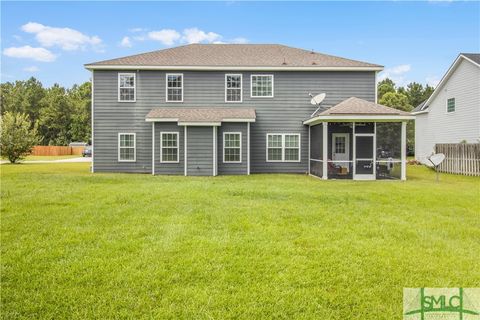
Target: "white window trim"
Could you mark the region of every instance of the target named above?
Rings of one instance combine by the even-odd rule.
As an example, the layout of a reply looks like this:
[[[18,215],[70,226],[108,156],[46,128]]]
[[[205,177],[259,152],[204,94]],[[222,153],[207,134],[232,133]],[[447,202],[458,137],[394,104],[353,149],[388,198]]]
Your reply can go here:
[[[446,101],[446,113],[448,114],[452,114],[456,112],[456,98],[454,97],[450,97],[452,98],[447,98]],[[451,100],[449,99],[454,99],[454,111],[448,111],[448,100]]]
[[[223,148],[223,163],[242,163],[242,133],[240,132],[223,132],[223,142],[222,140]],[[228,134],[238,134],[240,138],[239,139],[240,145],[239,150],[240,148],[240,161],[226,161],[225,158],[225,135]]]
[[[274,96],[274,75],[272,74],[251,74],[250,77],[250,98],[260,98],[258,99],[267,98],[273,98]],[[256,76],[268,76],[272,78],[272,95],[270,96],[253,96],[253,77]]]
[[[118,162],[136,162],[136,133],[126,132],[122,132],[118,133],[117,150],[118,148]],[[124,160],[120,159],[120,148],[121,150],[120,143],[120,136],[122,135],[133,135],[134,139],[134,147],[133,145],[134,153],[134,159],[130,160]],[[131,147],[121,147],[124,148],[133,148]]]
[[[182,103],[184,99],[184,74],[182,73],[166,73],[166,75],[165,80],[166,80],[165,84],[166,90],[165,92],[166,96],[165,95],[166,102],[178,103]],[[181,84],[181,100],[177,100],[171,101],[173,100],[168,100],[168,88],[169,90],[168,83],[168,76],[181,76],[182,81]]]
[[[242,103],[243,101],[243,74],[225,74],[225,84],[224,82],[225,90],[225,102],[228,103]],[[228,101],[227,98],[227,77],[230,76],[240,76],[240,100],[238,101]]]
[[[179,163],[179,156],[180,158],[179,151],[179,132],[163,131],[161,132],[160,133],[160,163]],[[176,135],[177,139],[177,147],[176,145],[177,153],[177,160],[175,161],[163,161],[163,147],[164,149],[163,142],[163,134],[172,134]],[[175,147],[164,147],[167,148],[171,148],[173,149]]]
[[[118,73],[117,84],[117,96],[118,102],[123,103],[131,103],[136,102],[136,73]],[[133,74],[134,82],[134,87],[133,85],[134,93],[134,99],[132,100],[121,100],[120,97],[121,97],[120,92],[120,77],[123,76],[132,76]]]
[[[301,162],[301,134],[299,133],[267,133],[266,136],[266,162]],[[298,156],[298,160],[285,160],[285,136],[289,136],[291,135],[298,136],[299,145],[298,149],[299,151]],[[281,148],[282,150],[282,159],[280,160],[269,160],[268,157],[268,150],[271,149],[276,149],[279,147],[275,148],[269,148],[268,143],[268,137],[272,135],[278,135],[282,136],[281,142],[282,144]]]

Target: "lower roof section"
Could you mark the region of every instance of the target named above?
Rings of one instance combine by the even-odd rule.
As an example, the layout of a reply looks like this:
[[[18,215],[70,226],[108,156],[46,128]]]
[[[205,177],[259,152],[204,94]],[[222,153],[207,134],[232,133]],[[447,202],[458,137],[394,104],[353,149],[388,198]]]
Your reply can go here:
[[[385,106],[361,99],[355,97],[351,97],[330,108],[326,109],[319,108],[312,116],[311,118],[304,121],[303,123],[307,125],[314,125],[321,122],[358,121],[376,121],[381,122],[414,120],[414,116],[404,111]]]
[[[192,108],[175,107],[171,108],[157,108],[153,109],[147,114],[146,119],[147,122],[178,122],[179,125],[198,126],[218,126],[223,122],[255,122],[256,118],[255,109],[249,108]]]

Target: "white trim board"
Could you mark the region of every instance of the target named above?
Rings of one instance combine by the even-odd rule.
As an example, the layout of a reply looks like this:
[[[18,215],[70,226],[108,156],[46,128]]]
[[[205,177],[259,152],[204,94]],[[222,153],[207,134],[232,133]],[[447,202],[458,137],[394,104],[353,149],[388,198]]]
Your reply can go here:
[[[144,65],[100,65],[88,64],[83,66],[88,70],[187,70],[185,71],[194,70],[202,70],[209,71],[213,70],[220,71],[381,71],[385,68],[381,66],[363,67],[311,67],[305,66],[295,67],[283,66],[279,67],[267,66],[223,66],[180,66]]]

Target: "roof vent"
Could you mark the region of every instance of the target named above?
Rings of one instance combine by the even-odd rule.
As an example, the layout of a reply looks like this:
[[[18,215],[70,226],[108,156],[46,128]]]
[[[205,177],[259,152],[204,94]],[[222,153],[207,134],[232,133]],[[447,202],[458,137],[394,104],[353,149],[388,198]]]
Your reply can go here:
[[[316,62],[312,62],[312,65],[316,65]]]
[[[285,58],[284,59],[282,65],[287,65]]]
[[[315,54],[314,50],[312,49],[310,53],[311,54]]]

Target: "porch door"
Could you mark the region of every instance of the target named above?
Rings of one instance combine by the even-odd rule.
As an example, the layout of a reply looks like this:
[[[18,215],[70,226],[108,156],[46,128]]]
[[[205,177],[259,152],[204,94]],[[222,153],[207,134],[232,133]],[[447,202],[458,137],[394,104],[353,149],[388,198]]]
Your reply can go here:
[[[349,162],[348,164],[349,158],[349,133],[332,133],[332,159],[334,164],[345,168],[349,168]]]
[[[374,152],[375,147],[374,134],[360,134],[355,136],[355,170],[354,179],[361,180],[375,180],[375,156]]]

